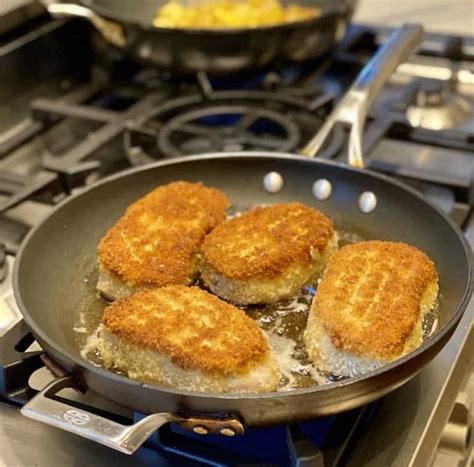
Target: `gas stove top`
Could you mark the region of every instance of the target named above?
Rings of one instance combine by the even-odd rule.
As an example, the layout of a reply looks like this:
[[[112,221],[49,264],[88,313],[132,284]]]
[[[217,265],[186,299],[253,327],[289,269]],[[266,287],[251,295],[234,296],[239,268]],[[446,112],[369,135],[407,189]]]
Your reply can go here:
[[[0,441],[8,447],[0,453],[3,463],[52,465],[52,455],[57,464],[67,464],[79,456],[84,463],[116,463],[120,465],[163,465],[181,463],[215,465],[230,463],[316,465],[425,465],[432,461],[458,392],[472,364],[474,345],[472,301],[448,346],[419,376],[399,390],[370,405],[335,417],[253,432],[236,441],[192,436],[172,426],[161,430],[131,458],[21,417],[16,409],[53,378],[41,361],[41,352],[20,318],[12,293],[11,276],[14,257],[25,234],[67,196],[105,176],[135,166],[180,155],[224,151],[255,150],[297,152],[318,129],[333,106],[390,31],[353,25],[339,47],[322,61],[282,67],[274,67],[233,77],[179,76],[134,64],[109,49],[85,24],[75,21],[54,21],[39,17],[0,36],[0,245],[0,414]],[[454,219],[474,245],[473,185],[474,167],[474,39],[428,35],[418,54],[399,67],[371,110],[364,137],[364,150],[369,168],[400,178],[426,195]],[[61,396],[121,420],[131,421],[141,417],[89,393],[82,397],[71,391]],[[346,157],[347,135],[344,129],[335,130],[319,157],[344,161]]]

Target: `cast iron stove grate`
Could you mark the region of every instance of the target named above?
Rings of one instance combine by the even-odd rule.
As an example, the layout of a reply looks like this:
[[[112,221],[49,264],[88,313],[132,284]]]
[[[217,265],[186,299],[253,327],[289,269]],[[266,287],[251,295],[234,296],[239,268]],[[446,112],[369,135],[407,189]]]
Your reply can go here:
[[[264,91],[213,91],[206,94],[197,94],[170,100],[155,109],[128,127],[124,137],[124,143],[127,156],[132,165],[142,165],[159,159],[177,157],[181,155],[220,152],[260,150],[267,151],[298,152],[321,125],[331,106],[333,96],[319,95],[307,100],[287,94]],[[341,150],[345,140],[344,131],[335,131],[325,148],[323,157],[332,158]]]

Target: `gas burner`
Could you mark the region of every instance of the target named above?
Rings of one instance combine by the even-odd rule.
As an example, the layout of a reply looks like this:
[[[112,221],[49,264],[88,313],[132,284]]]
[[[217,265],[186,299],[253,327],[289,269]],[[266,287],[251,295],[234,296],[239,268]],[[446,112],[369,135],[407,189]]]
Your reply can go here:
[[[169,119],[157,133],[157,142],[159,151],[167,156],[173,157],[185,153],[231,151],[239,151],[250,149],[291,151],[297,145],[301,138],[300,130],[294,122],[278,112],[268,109],[257,109],[251,105],[217,105],[195,110],[185,111]]]
[[[202,95],[198,94],[175,99],[166,103],[128,128],[124,136],[125,151],[132,165],[141,165],[158,159],[205,153],[260,150],[261,151],[297,152],[321,125],[330,108],[332,97],[322,95],[310,101],[287,95],[260,91],[215,91]],[[343,147],[344,135],[341,130],[336,132],[326,146],[322,157],[331,158]]]
[[[407,119],[413,127],[418,127],[433,130],[440,130],[454,128],[458,127],[465,123],[470,117],[471,111],[471,105],[466,99],[450,90],[446,84],[440,81],[428,81],[423,84],[415,95],[414,103],[407,108]]]

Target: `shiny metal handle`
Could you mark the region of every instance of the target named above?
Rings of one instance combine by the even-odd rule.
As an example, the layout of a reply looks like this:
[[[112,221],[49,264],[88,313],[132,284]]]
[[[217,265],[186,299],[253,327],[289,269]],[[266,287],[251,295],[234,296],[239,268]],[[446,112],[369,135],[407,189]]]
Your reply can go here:
[[[91,20],[91,19],[95,14],[92,10],[86,7],[79,5],[71,3],[57,3],[44,0],[40,2],[45,6],[51,16],[56,17],[79,17]]]
[[[122,47],[126,44],[126,40],[124,27],[120,24],[103,18],[92,10],[86,7],[72,3],[59,3],[54,1],[40,0],[40,2],[47,10],[52,17],[78,17],[86,19],[91,22],[94,26],[104,37],[109,42],[118,47]]]
[[[350,166],[364,168],[362,149],[362,134],[364,125],[369,108],[383,85],[400,64],[411,55],[422,40],[424,32],[421,25],[414,24],[412,25],[405,25],[393,32],[389,38],[365,66],[352,86],[330,114],[319,131],[303,149],[300,153],[312,157],[317,155],[336,123],[349,124],[351,128],[349,139],[348,157]]]
[[[73,407],[53,399],[50,397],[66,387],[74,387],[73,377],[67,376],[53,381],[22,407],[21,413],[25,416],[62,429],[80,436],[89,439],[127,454],[133,454],[146,440],[153,432],[166,423],[173,421],[179,421],[184,419],[169,413],[162,413],[150,415],[136,423],[129,426],[118,423],[84,410]]]
[[[163,425],[170,422],[179,422],[183,428],[190,430],[202,435],[211,434],[217,434],[230,437],[245,433],[245,427],[239,418],[228,413],[224,417],[208,418],[187,418],[167,412],[149,415],[133,425],[123,425],[83,409],[79,409],[51,398],[64,388],[75,388],[74,378],[70,376],[64,376],[53,381],[21,408],[22,415],[78,435],[127,454],[133,454],[146,440],[151,434]]]
[[[401,63],[403,63],[416,49],[423,39],[424,32],[423,27],[419,24],[406,24],[394,31],[384,44],[371,59],[366,65],[360,73],[351,88],[354,91],[366,93],[366,103],[370,106],[384,84]]]

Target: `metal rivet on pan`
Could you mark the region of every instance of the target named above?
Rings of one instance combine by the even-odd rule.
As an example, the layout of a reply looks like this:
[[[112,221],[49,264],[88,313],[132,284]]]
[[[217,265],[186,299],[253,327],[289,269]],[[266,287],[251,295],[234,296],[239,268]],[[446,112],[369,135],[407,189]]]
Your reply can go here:
[[[194,432],[201,435],[207,435],[209,431],[208,430],[206,427],[199,425],[198,426],[194,426],[193,429]]]
[[[313,184],[312,189],[313,195],[319,200],[325,200],[329,198],[331,196],[332,192],[332,184],[326,179],[319,179]]]
[[[281,174],[277,172],[268,172],[264,177],[263,182],[264,188],[267,192],[271,193],[275,193],[279,192],[282,188],[284,183],[283,178]]]
[[[225,436],[232,437],[236,435],[236,433],[234,429],[230,428],[224,428],[220,430],[220,433]]]
[[[362,212],[367,214],[368,213],[372,212],[376,208],[377,204],[377,200],[376,196],[373,192],[367,191],[368,192],[363,192],[360,196],[358,201],[359,207],[359,208]]]

